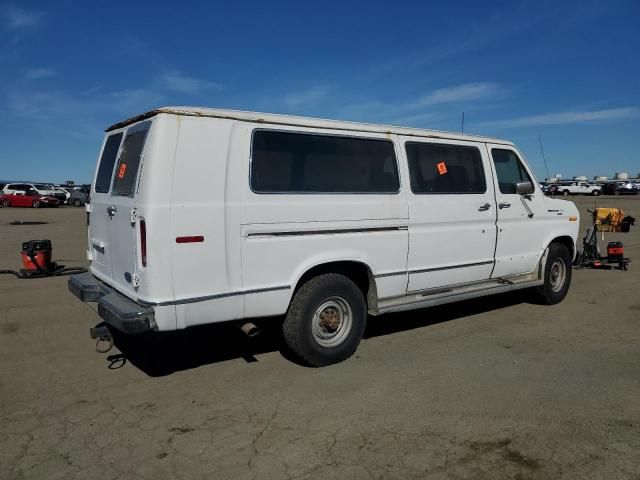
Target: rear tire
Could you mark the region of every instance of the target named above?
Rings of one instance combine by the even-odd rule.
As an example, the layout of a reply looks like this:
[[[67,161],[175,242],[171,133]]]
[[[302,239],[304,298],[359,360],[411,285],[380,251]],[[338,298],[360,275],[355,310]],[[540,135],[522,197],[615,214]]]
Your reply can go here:
[[[354,282],[344,275],[330,273],[317,276],[309,280],[295,293],[288,310],[283,325],[283,333],[286,344],[296,357],[307,365],[318,367],[338,363],[350,357],[357,348],[365,330],[367,313],[365,298],[362,292]]]
[[[40,208],[41,205],[39,200],[34,200],[32,203],[33,208]]]
[[[73,201],[73,205],[77,207],[81,207],[82,205],[82,201],[80,199],[76,199]]]
[[[559,303],[564,299],[567,293],[571,282],[572,272],[571,256],[567,247],[560,243],[552,243],[549,245],[544,274],[544,284],[535,289],[536,298],[542,303],[552,305]]]
[[[600,191],[598,190],[594,190],[593,192],[592,190],[592,195],[594,196],[598,196],[600,195]]]
[[[10,201],[8,199],[4,199],[2,203],[4,207],[10,207],[11,205],[10,206]]]
[[[563,196],[568,196],[570,192],[567,190],[565,190],[562,192]]]

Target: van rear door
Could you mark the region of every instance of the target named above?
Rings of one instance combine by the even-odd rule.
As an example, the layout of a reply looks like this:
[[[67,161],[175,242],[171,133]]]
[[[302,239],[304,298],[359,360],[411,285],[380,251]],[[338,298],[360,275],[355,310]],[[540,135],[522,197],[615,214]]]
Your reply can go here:
[[[124,132],[114,132],[106,137],[99,159],[97,170],[92,187],[91,193],[89,229],[89,250],[91,261],[91,272],[102,280],[111,281],[111,268],[108,256],[110,240],[110,226],[106,216],[106,209],[109,205],[110,192],[114,167],[124,134]]]
[[[92,209],[90,227],[90,235],[94,250],[97,236],[103,237],[102,264],[95,267],[92,262],[92,272],[121,292],[133,298],[137,297],[136,291],[137,253],[138,224],[135,213],[135,205],[139,174],[145,143],[151,122],[147,121],[131,126],[123,133],[118,134],[124,136],[120,146],[113,170],[109,191],[98,193],[92,199]],[[109,143],[110,137],[105,144],[105,151]],[[94,254],[94,262],[98,262]],[[114,138],[113,145],[118,141]],[[101,159],[108,162],[109,158]],[[107,164],[104,170],[108,170]]]

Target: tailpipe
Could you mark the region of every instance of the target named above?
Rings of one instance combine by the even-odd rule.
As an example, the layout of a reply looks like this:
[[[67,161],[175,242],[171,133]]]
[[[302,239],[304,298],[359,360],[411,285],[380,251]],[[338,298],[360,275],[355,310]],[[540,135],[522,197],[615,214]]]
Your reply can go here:
[[[250,322],[240,323],[239,326],[240,330],[249,338],[253,338],[257,336],[261,333],[261,330],[254,323]]]

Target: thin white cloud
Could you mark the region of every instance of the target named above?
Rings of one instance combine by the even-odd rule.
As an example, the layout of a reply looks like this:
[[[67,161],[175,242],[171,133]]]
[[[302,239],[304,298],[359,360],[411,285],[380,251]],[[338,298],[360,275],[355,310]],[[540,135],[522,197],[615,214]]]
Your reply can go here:
[[[318,104],[326,98],[329,91],[328,87],[318,86],[314,86],[304,91],[290,94],[284,96],[283,101],[286,106],[293,108],[297,108],[313,106]]]
[[[41,23],[43,16],[41,12],[34,11],[11,5],[3,4],[5,5],[0,5],[0,15],[2,18],[6,27],[12,29],[17,29],[36,26]]]
[[[131,115],[148,111],[158,107],[165,102],[165,96],[152,90],[142,89],[132,89],[115,92],[110,94],[112,100],[111,109],[118,113],[126,115]]]
[[[48,68],[35,68],[27,71],[26,74],[26,78],[30,80],[34,80],[41,79],[49,77],[56,75],[56,71],[52,69]]]
[[[445,87],[434,90],[412,101],[400,102],[387,102],[375,101],[356,104],[339,103],[334,109],[338,117],[352,120],[395,124],[402,125],[428,126],[436,118],[442,119],[452,109],[449,104],[465,102],[465,109],[480,105],[486,104],[486,100],[491,100],[504,97],[508,91],[498,83],[486,82],[477,82]]]
[[[162,75],[159,82],[162,87],[168,90],[188,94],[196,94],[209,89],[221,90],[222,86],[215,82],[199,79],[182,73],[177,71],[173,71]]]
[[[90,88],[86,90],[82,93],[82,96],[89,96],[94,94],[102,90],[103,89],[103,85],[99,85]]]
[[[400,117],[394,118],[389,121],[390,124],[395,125],[403,126],[424,125],[438,118],[437,114],[430,112],[422,113]]]
[[[473,101],[480,100],[492,97],[499,93],[500,89],[500,85],[495,83],[485,82],[479,82],[477,83],[470,83],[447,87],[438,89],[420,99],[420,105],[425,106],[448,103],[467,101]]]
[[[640,117],[640,108],[636,107],[625,107],[620,108],[591,111],[572,111],[522,117],[509,120],[502,120],[477,123],[473,126],[487,128],[516,128],[538,126],[561,125],[569,124],[590,123],[636,118]]]
[[[81,115],[86,113],[86,106],[82,103],[70,96],[60,92],[36,91],[11,93],[7,97],[9,107],[14,114],[24,118],[45,120],[52,119],[58,119],[62,117],[72,117],[76,115]]]

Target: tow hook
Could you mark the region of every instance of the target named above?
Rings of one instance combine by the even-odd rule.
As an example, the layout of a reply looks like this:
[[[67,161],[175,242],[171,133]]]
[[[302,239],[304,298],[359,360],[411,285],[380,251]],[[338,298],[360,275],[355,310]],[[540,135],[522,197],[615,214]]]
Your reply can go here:
[[[105,325],[100,325],[89,329],[90,337],[96,340],[96,344],[95,348],[97,353],[107,353],[113,348],[114,344],[113,338],[107,326]]]

